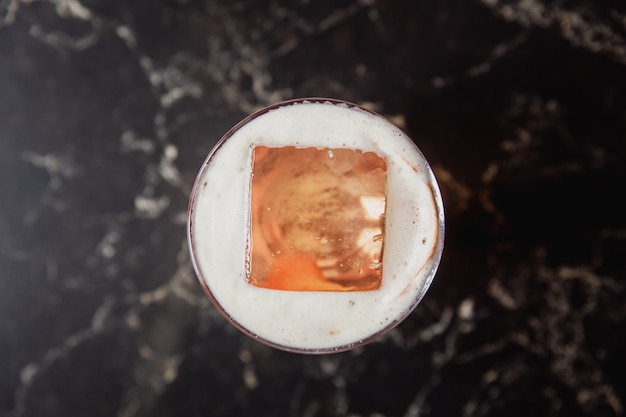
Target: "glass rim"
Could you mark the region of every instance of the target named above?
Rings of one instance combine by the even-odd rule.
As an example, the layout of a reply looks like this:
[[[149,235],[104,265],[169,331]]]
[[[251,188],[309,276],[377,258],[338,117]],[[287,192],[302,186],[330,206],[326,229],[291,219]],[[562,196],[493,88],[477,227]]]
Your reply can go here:
[[[245,335],[268,346],[287,352],[303,354],[324,354],[344,352],[373,342],[396,327],[410,315],[421,302],[432,283],[439,267],[443,251],[445,232],[445,218],[443,202],[439,187],[431,167],[423,154],[413,139],[403,131],[404,135],[413,143],[415,150],[427,168],[427,183],[433,199],[437,217],[436,242],[423,266],[428,265],[430,269],[419,292],[408,307],[402,314],[394,318],[388,325],[360,340],[334,347],[314,348],[302,348],[279,344],[257,334],[240,323],[230,314],[215,297],[206,280],[199,262],[199,257],[194,239],[194,214],[199,193],[202,187],[206,170],[216,154],[225,142],[244,126],[253,120],[273,110],[294,104],[325,103],[346,106],[351,109],[357,109],[383,119],[388,123],[395,126],[390,120],[376,112],[354,103],[339,99],[318,97],[305,97],[282,101],[259,109],[244,118],[227,131],[216,143],[204,160],[194,182],[189,199],[186,230],[188,247],[193,268],[197,278],[203,290],[213,305],[227,321]]]

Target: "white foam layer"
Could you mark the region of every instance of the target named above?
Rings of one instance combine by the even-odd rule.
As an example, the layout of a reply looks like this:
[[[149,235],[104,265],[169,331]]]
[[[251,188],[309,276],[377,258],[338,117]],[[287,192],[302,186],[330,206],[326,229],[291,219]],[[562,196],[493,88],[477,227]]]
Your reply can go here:
[[[200,172],[192,194],[189,236],[193,262],[201,282],[218,306],[240,329],[286,350],[321,352],[346,349],[392,327],[412,311],[430,285],[440,259],[443,237],[443,210],[440,194],[432,173],[422,154],[404,133],[382,117],[350,105],[313,100],[285,103],[235,127],[208,157]],[[288,146],[355,149],[374,152],[387,160],[387,197],[382,285],[379,290],[360,292],[294,292],[258,288],[248,283],[245,274],[246,244],[248,235],[251,158],[253,148],[259,145],[274,147]]]

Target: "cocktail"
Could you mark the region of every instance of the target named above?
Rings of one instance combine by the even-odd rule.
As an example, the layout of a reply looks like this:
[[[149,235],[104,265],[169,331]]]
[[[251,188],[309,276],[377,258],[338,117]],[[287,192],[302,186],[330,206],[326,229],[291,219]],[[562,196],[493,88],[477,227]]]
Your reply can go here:
[[[237,328],[260,341],[284,350],[303,353],[325,353],[347,350],[375,339],[402,321],[419,303],[432,281],[438,266],[443,246],[444,218],[440,193],[433,174],[424,157],[409,137],[383,117],[354,104],[332,99],[310,98],[280,103],[258,111],[235,126],[216,145],[203,164],[192,191],[189,210],[188,235],[192,261],[201,285],[218,310]]]

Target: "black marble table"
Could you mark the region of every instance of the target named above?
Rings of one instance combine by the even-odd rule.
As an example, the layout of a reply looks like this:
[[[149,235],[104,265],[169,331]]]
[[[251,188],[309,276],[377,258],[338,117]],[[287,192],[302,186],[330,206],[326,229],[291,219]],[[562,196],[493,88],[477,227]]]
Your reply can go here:
[[[320,1],[70,0],[0,0],[0,416],[347,416],[356,417],[481,416],[617,416],[626,414],[626,6],[623,0]],[[210,148],[233,124],[255,109],[287,98],[322,95],[357,102],[384,114],[410,134],[432,164],[443,192],[447,218],[447,241],[440,272],[425,299],[405,322],[379,341],[340,355],[302,356],[274,350],[245,337],[226,322],[205,297],[190,265],[185,236],[186,206],[195,175]]]

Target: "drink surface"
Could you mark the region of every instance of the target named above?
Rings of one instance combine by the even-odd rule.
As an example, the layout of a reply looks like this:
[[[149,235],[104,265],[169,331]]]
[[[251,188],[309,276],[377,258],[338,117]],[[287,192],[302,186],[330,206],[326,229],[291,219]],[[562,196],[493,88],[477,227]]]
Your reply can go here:
[[[283,103],[256,113],[232,129],[212,151],[199,174],[192,195],[189,217],[189,238],[192,260],[201,284],[218,309],[242,331],[278,348],[294,351],[315,353],[345,350],[370,340],[394,326],[411,312],[425,293],[437,269],[443,243],[443,210],[439,191],[429,166],[415,145],[405,134],[382,117],[350,104],[329,100],[312,99]],[[265,152],[265,149],[310,150],[357,155],[371,154],[385,163],[384,224],[378,226],[383,232],[372,235],[372,243],[384,235],[384,250],[380,244],[382,272],[377,286],[354,291],[316,290],[263,287],[254,283],[254,260],[249,256],[252,242],[250,232],[254,222],[252,195],[255,187],[252,174],[255,152]],[[348,212],[325,217],[333,227],[341,229],[341,221],[352,217]],[[307,235],[301,230],[289,238],[283,230],[280,241],[298,245],[298,236]],[[306,187],[291,184],[299,202],[305,199]],[[312,245],[318,255],[326,250],[332,252],[338,246]],[[269,225],[289,221],[288,216],[265,219]],[[286,187],[280,186],[270,193],[284,194]],[[263,239],[271,241],[272,232],[268,232]],[[337,210],[351,209],[338,204]],[[349,236],[349,227],[343,232]]]

